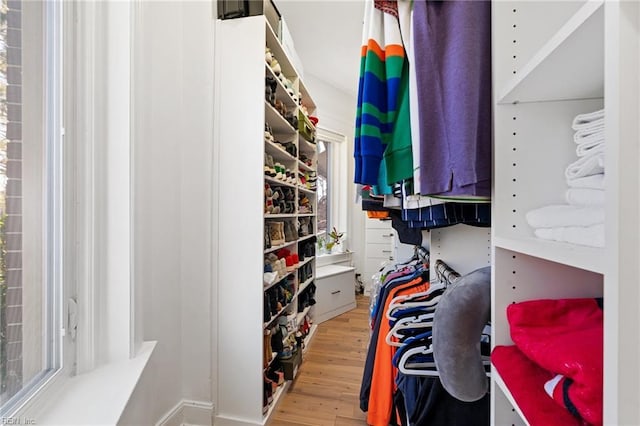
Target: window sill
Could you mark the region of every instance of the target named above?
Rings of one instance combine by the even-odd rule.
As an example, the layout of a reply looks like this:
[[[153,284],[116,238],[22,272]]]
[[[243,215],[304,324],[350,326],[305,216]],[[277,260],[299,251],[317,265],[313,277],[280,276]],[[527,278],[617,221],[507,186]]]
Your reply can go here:
[[[114,425],[118,422],[156,346],[156,341],[143,342],[138,354],[134,358],[102,366],[90,372],[70,378],[64,385],[56,397],[47,403],[36,419],[38,425],[87,425],[91,424]]]
[[[337,264],[344,265],[351,265],[352,256],[353,252],[349,251],[339,253],[323,254],[316,257],[316,266],[319,267],[327,265]]]

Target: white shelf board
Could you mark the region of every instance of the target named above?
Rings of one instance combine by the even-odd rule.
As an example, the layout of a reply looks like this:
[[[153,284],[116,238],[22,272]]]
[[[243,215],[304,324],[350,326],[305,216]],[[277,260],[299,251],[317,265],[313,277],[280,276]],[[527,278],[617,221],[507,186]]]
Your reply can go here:
[[[300,134],[298,134],[299,136],[299,148],[301,152],[317,154],[317,144],[312,143],[308,141]]]
[[[298,162],[298,160],[284,149],[281,145],[270,141],[265,140],[265,152],[272,156],[274,160],[280,161],[293,162]]]
[[[308,313],[311,308],[311,306],[309,306],[305,308],[304,309],[302,312],[298,313],[296,318],[297,324],[300,324],[304,319],[304,318]]]
[[[277,314],[271,317],[269,321],[263,323],[263,329],[265,329],[272,325],[275,320],[279,317],[291,306],[292,302],[296,300],[296,297],[294,296],[289,303],[282,308]],[[280,282],[281,280],[277,281]]]
[[[305,265],[313,260],[313,257],[308,257],[304,260],[298,263],[298,265],[296,266],[298,269]]]
[[[277,80],[276,95],[276,99],[280,100],[286,105],[288,109],[293,109],[298,106],[296,102],[287,90],[284,84],[278,77],[270,66],[265,62],[266,73],[271,76]]]
[[[267,123],[271,126],[272,130],[275,134],[294,135],[297,131],[291,125],[269,102],[265,100],[264,102],[265,110],[265,119]]]
[[[265,291],[275,286],[280,283],[288,277],[292,275],[295,271],[296,270],[291,270],[293,271],[288,271],[287,274],[282,277],[277,279],[273,284],[266,286],[265,287],[263,283],[263,291]],[[280,315],[280,314],[281,313],[277,314]]]
[[[523,102],[599,98],[604,97],[604,0],[590,0],[576,12],[556,34],[552,36],[532,58],[521,68],[499,93],[498,104],[509,104]]]
[[[299,289],[297,294],[301,294],[314,280],[315,278],[312,276],[304,282],[300,284]]]
[[[309,166],[305,163],[300,160],[298,160],[298,165],[300,169],[308,171],[316,171],[311,167]]]
[[[304,342],[305,342],[305,346],[303,350],[303,355],[308,351],[310,342],[311,342],[317,330],[318,326],[317,324],[313,324],[311,327],[309,334],[305,337]]]
[[[302,237],[301,236],[298,240],[298,242],[302,242],[306,240],[310,239],[316,236],[315,234],[309,234],[309,235]]]
[[[298,216],[294,213],[290,214],[265,214],[264,217],[266,219],[291,218]]]
[[[598,273],[603,274],[605,267],[604,263],[605,255],[605,249],[582,246],[567,243],[544,240],[532,237],[512,238],[500,237],[493,235],[493,244],[497,247],[513,251],[578,268]]]
[[[300,78],[299,81],[299,90],[301,94],[302,98],[302,104],[306,107],[309,114],[313,114],[316,109],[316,105],[311,96],[306,86]]]
[[[294,188],[296,188],[296,185],[290,184],[278,179],[270,177],[271,176],[265,176],[265,181],[272,183],[279,186],[284,186]]]
[[[264,416],[262,424],[263,426],[268,423],[276,408],[279,403],[291,384],[291,381],[287,381],[281,386],[279,386],[274,396],[273,401],[270,405],[268,412]]]
[[[296,69],[292,62],[289,60],[288,56],[274,31],[266,21],[266,44],[271,50],[272,54],[278,61],[285,76],[293,80],[293,78],[297,79],[300,74]]]
[[[264,254],[267,254],[273,252],[291,245],[295,244],[301,240],[295,240],[293,241],[287,242],[284,244],[276,246],[270,247],[272,248],[266,249],[264,250]]]
[[[299,214],[296,216],[301,217],[314,217],[317,215],[310,213],[302,213],[304,214]]]
[[[491,376],[494,380],[496,384],[500,389],[503,393],[509,402],[524,422],[527,425],[531,424],[527,420],[521,409],[508,388],[501,377],[496,368],[492,366]]]
[[[305,193],[312,194],[310,195],[315,195],[317,191],[300,186],[298,186],[298,189]]]

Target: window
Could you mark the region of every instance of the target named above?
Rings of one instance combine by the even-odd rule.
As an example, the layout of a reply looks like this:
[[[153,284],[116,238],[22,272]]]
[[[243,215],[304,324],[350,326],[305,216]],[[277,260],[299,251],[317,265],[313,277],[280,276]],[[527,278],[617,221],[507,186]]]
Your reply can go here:
[[[62,238],[62,153],[61,88],[60,3],[0,0],[0,416],[9,416],[62,366]]]
[[[318,143],[317,180],[317,194],[318,198],[317,219],[317,233],[322,234],[331,229],[330,204],[329,184],[330,168],[331,165],[329,161],[331,149],[331,143],[320,140]]]
[[[317,143],[318,147],[317,164],[318,175],[317,184],[317,235],[322,238],[335,227],[340,232],[345,233],[345,244],[342,248],[347,249],[348,240],[347,229],[347,201],[346,197],[348,186],[344,183],[349,182],[347,175],[347,146],[345,136],[336,132],[319,127],[317,131]]]

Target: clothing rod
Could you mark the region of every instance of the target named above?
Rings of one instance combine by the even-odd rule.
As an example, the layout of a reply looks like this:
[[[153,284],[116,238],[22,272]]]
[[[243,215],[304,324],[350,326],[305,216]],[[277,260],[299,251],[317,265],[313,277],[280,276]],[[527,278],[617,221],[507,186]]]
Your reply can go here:
[[[434,268],[435,266],[436,273],[438,277],[441,281],[445,281],[451,284],[460,278],[460,274],[453,269],[440,259],[435,262]]]

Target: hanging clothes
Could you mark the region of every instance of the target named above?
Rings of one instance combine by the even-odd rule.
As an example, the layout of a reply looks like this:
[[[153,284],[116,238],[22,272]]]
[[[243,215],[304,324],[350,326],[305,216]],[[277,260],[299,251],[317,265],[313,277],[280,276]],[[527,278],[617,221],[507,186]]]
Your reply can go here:
[[[413,158],[411,152],[411,138],[409,120],[409,80],[408,64],[402,41],[398,19],[398,10],[396,1],[369,0],[365,4],[363,36],[357,106],[354,154],[355,162],[355,183],[378,185],[379,192],[383,194],[392,193],[388,185],[412,176],[413,172]]]
[[[491,180],[491,125],[492,121],[491,66],[491,1],[435,1],[415,0],[413,8],[413,43],[417,83],[418,107],[420,127],[420,193],[427,195],[433,194],[448,195],[490,195]]]

